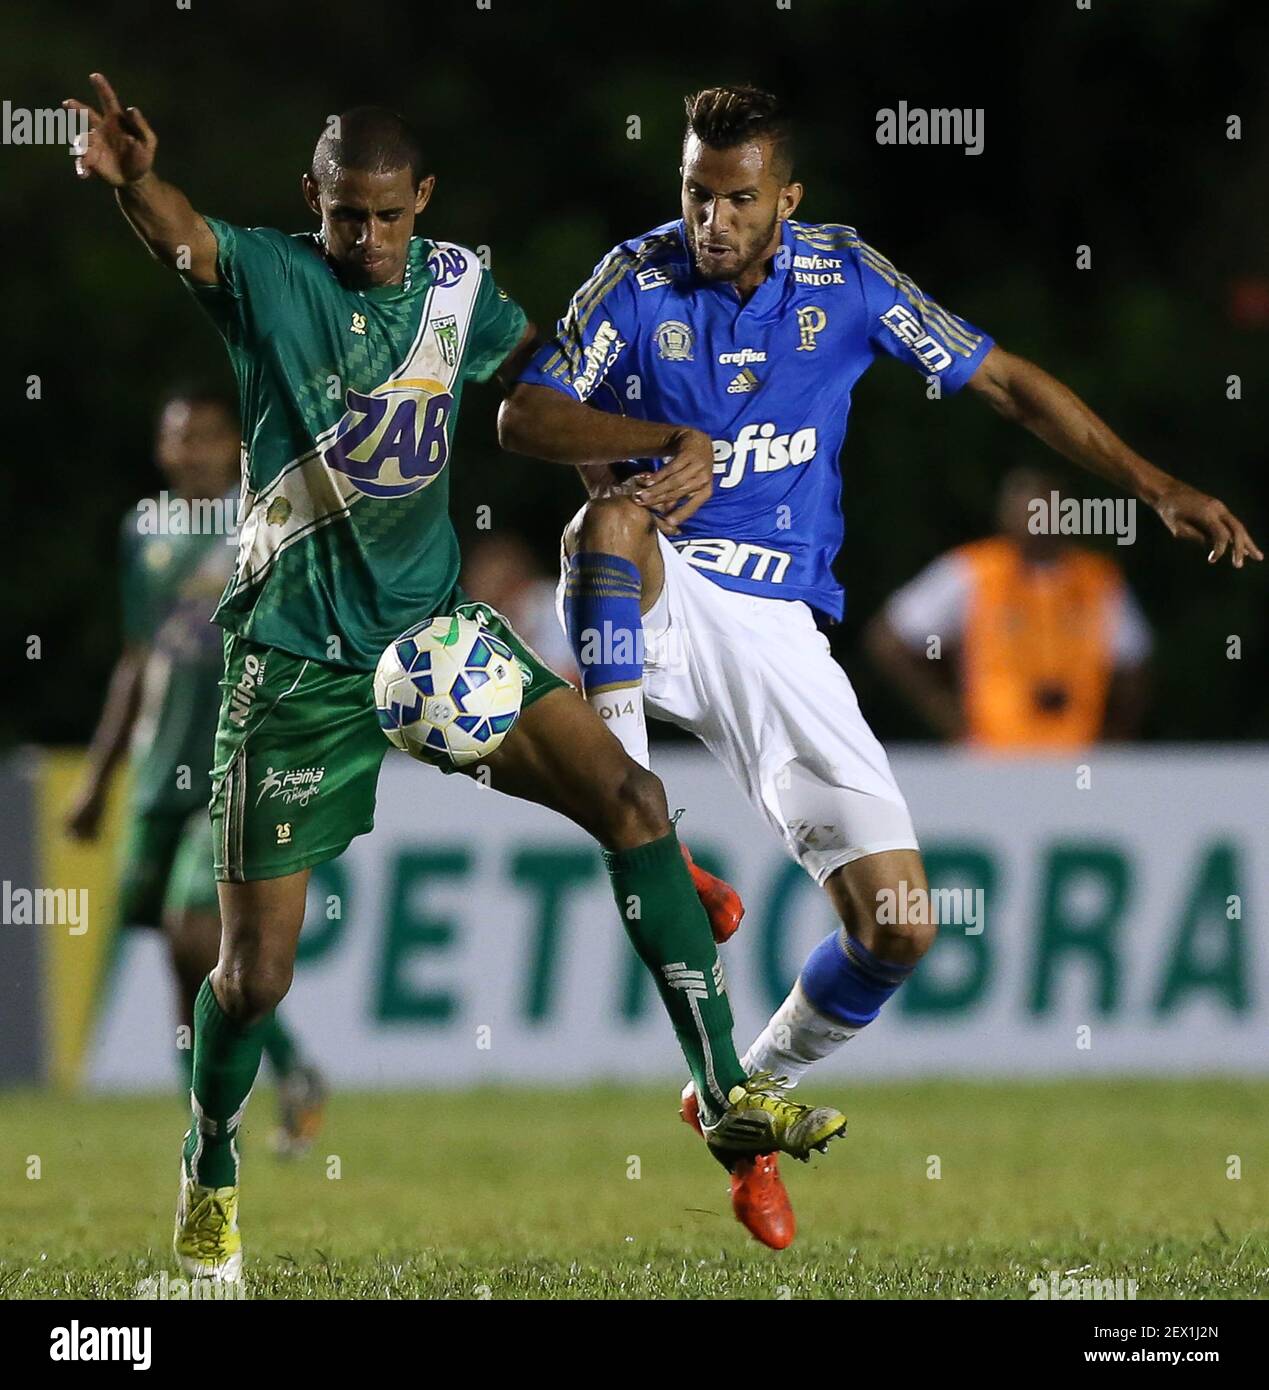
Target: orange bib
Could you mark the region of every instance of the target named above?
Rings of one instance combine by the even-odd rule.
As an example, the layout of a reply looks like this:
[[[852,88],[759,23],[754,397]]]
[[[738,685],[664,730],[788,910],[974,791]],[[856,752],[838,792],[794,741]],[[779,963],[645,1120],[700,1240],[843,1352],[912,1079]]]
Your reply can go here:
[[[960,548],[959,555],[970,564],[973,580],[963,640],[961,675],[970,744],[992,747],[1076,747],[1096,741],[1102,730],[1109,682],[1113,667],[1111,624],[1122,581],[1113,563],[1094,553],[1069,548],[1044,565],[1025,565],[1014,542],[995,537]]]

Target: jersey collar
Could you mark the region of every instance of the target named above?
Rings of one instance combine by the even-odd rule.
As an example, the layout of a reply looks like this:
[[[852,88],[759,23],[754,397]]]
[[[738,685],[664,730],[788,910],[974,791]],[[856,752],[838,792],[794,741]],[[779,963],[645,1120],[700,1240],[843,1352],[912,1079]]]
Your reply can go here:
[[[783,296],[792,266],[794,251],[794,235],[787,219],[781,226],[781,243],[772,260],[767,277],[758,287],[746,303],[738,308],[738,317],[749,315],[760,318],[775,311]],[[713,284],[706,281],[697,273],[688,245],[685,226],[681,218],[678,225],[684,269],[693,287],[721,297],[735,306],[738,302],[738,292],[729,284]]]

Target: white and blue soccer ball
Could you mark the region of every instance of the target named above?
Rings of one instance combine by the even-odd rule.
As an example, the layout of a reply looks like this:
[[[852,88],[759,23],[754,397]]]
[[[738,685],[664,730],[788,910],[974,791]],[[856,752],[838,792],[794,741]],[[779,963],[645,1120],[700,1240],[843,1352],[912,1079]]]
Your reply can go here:
[[[402,635],[386,648],[375,671],[374,693],[379,723],[389,741],[415,758],[435,764],[462,767],[489,757],[501,744],[519,717],[524,689],[522,667],[509,647],[471,618],[454,615],[433,618]]]

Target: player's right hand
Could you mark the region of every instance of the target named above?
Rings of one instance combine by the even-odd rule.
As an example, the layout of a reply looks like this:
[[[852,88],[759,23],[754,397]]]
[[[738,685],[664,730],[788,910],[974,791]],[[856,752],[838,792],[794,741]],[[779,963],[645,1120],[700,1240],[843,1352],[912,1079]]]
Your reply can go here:
[[[64,830],[70,838],[77,841],[90,841],[96,839],[105,806],[104,790],[94,785],[90,785],[82,791],[65,817]]]
[[[101,112],[75,99],[67,99],[61,104],[67,109],[86,112],[89,125],[89,134],[76,140],[74,148],[76,175],[84,179],[95,176],[113,188],[136,182],[152,170],[158,139],[137,107],[123,108],[105,76],[94,72],[90,78],[100,100]]]
[[[714,462],[712,440],[697,429],[683,429],[672,436],[663,467],[654,473],[637,475],[633,480],[633,501],[653,512],[658,529],[669,536],[677,533],[682,523],[712,495]]]

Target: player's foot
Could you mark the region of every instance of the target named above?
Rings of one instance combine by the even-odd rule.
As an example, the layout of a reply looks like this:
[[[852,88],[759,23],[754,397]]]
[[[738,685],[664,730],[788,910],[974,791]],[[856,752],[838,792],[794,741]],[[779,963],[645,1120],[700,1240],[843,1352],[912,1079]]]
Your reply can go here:
[[[773,1249],[785,1249],[792,1243],[796,1233],[796,1222],[789,1196],[779,1173],[777,1153],[765,1153],[731,1160],[730,1170],[731,1203],[735,1217],[754,1238]],[[703,1136],[699,1115],[699,1105],[693,1084],[689,1082],[682,1093],[681,1118]]]
[[[278,1087],[279,1126],[273,1137],[272,1148],[278,1157],[299,1157],[308,1151],[321,1128],[328,1088],[322,1075],[314,1066],[299,1063],[281,1078]]]
[[[696,892],[709,917],[715,941],[720,944],[725,942],[738,930],[745,911],[741,898],[734,888],[724,880],[695,864],[687,846],[680,844],[682,855],[692,877]]]
[[[730,1168],[732,1159],[782,1151],[806,1163],[812,1150],[826,1151],[829,1141],[844,1134],[847,1124],[845,1116],[832,1107],[814,1107],[788,1099],[784,1093],[784,1081],[768,1072],[759,1072],[731,1089],[728,1108],[713,1125],[702,1124],[704,1135],[712,1151]]]
[[[215,1188],[200,1186],[189,1176],[182,1157],[180,1190],[173,1242],[175,1255],[183,1273],[191,1279],[207,1279],[228,1284],[241,1280],[242,1244],[237,1222],[239,1191],[238,1185]]]

